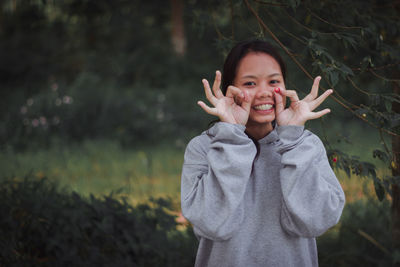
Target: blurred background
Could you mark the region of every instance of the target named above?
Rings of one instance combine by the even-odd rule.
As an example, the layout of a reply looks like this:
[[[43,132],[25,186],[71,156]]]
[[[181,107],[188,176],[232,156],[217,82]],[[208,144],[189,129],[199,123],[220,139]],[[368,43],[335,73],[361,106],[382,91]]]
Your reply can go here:
[[[397,164],[392,155],[392,137],[397,135],[400,118],[393,108],[399,101],[398,92],[393,94],[396,80],[398,87],[399,21],[398,1],[355,1],[350,4],[346,1],[241,1],[232,0],[216,1],[181,0],[159,1],[121,0],[1,0],[0,8],[0,178],[6,181],[44,180],[56,183],[68,192],[75,192],[82,197],[100,197],[115,192],[133,206],[148,202],[150,198],[169,198],[171,210],[185,227],[189,227],[179,215],[180,189],[180,174],[185,146],[190,139],[204,131],[214,118],[204,113],[195,102],[205,99],[201,79],[213,80],[216,69],[221,70],[225,55],[237,41],[254,38],[268,40],[278,48],[288,64],[287,88],[296,89],[302,97],[311,89],[312,77],[323,75],[322,90],[334,87],[335,93],[321,108],[329,107],[333,112],[322,119],[308,123],[307,127],[320,136],[326,146],[329,158],[346,193],[347,204],[341,223],[320,240],[321,264],[378,266],[381,262],[392,264],[400,262],[400,252],[392,247],[390,213],[392,173]],[[376,66],[396,66],[390,69]]]

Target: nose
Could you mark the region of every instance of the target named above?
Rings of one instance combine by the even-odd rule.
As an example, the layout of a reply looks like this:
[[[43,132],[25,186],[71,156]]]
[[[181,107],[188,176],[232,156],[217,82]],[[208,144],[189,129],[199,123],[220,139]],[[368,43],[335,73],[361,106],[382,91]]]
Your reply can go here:
[[[257,98],[268,98],[273,97],[273,92],[274,88],[266,84],[261,84],[258,89],[256,95]]]

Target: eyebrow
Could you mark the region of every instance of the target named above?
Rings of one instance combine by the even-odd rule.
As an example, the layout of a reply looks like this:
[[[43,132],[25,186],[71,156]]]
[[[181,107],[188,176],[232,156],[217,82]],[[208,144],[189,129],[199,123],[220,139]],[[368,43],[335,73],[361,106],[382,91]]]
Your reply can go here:
[[[246,78],[255,79],[259,77],[252,75],[244,75],[246,76],[242,76],[241,79],[248,79]],[[276,76],[282,76],[282,74],[278,73],[274,73],[267,76],[269,78]]]
[[[283,75],[279,73],[274,73],[269,75],[268,76],[268,77],[281,76]]]

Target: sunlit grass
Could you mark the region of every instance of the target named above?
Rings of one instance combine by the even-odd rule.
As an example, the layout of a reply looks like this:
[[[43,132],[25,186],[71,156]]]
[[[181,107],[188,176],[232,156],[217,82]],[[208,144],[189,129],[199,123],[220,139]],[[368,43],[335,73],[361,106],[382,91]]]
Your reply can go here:
[[[173,208],[167,212],[177,215],[178,229],[183,230],[188,228],[187,222],[179,212],[180,192],[180,180],[184,151],[182,147],[178,148],[174,144],[169,145],[140,148],[125,148],[120,146],[117,140],[93,140],[70,146],[64,144],[54,145],[47,149],[29,150],[22,153],[18,153],[11,149],[4,151],[0,151],[0,177],[22,179],[31,172],[37,179],[47,178],[58,182],[60,186],[76,192],[83,196],[94,195],[100,197],[114,191],[121,190],[119,196],[124,196],[129,203],[133,205],[148,201],[150,197],[168,197],[172,199]],[[386,249],[390,247],[384,240],[390,240],[381,231],[377,231],[372,227],[381,221],[387,212],[388,202],[379,202],[376,196],[372,179],[365,177],[359,177],[351,174],[349,178],[343,170],[334,170],[346,195],[346,204],[341,220],[318,239],[318,245],[321,251],[340,251],[335,245],[341,237],[340,232],[354,230],[355,234],[349,237],[350,242],[362,233],[364,239],[366,235],[371,246],[379,246]],[[370,160],[371,147],[366,141],[364,146],[347,145],[343,147],[349,155],[357,155],[362,160]],[[381,163],[377,171],[377,177],[383,177],[390,174],[390,170]],[[376,212],[368,215],[371,210]],[[352,224],[355,219],[358,224]],[[373,240],[372,244],[369,240]]]
[[[92,194],[99,196],[120,190],[120,194],[124,196],[131,202],[136,203],[146,201],[150,197],[170,197],[178,202],[180,198],[180,179],[184,150],[173,145],[167,145],[155,147],[139,148],[122,148],[117,141],[105,140],[93,140],[70,146],[60,145],[53,145],[49,149],[31,150],[20,153],[10,150],[0,152],[0,161],[1,177],[14,177],[21,179],[30,172],[39,179],[46,177],[57,182],[61,186],[85,196]],[[335,170],[346,195],[346,199],[348,203],[364,198],[375,197],[374,187],[371,179],[358,177],[352,174],[350,178],[341,170]],[[383,169],[378,169],[378,176],[389,175],[389,170]]]
[[[349,178],[346,173],[342,170],[335,170],[336,176],[337,176],[345,194],[346,198],[346,203],[350,203],[354,202],[358,200],[377,199],[373,182],[370,177],[361,177],[351,174]],[[382,177],[385,175],[389,175],[389,170],[381,169],[377,170],[377,177]],[[391,198],[387,193],[386,196],[387,198]]]
[[[2,177],[12,177],[23,178],[27,173],[31,173],[38,178],[47,178],[57,181],[61,186],[85,196],[92,194],[97,195],[105,195],[119,190],[133,202],[146,201],[150,196],[155,197],[167,196],[179,199],[180,183],[180,173],[183,160],[183,150],[175,147],[160,147],[141,149],[122,149],[117,142],[101,140],[103,141],[87,141],[81,144],[68,147],[60,146],[55,146],[47,150],[29,151],[22,153],[17,153],[10,150],[0,155],[0,165]]]

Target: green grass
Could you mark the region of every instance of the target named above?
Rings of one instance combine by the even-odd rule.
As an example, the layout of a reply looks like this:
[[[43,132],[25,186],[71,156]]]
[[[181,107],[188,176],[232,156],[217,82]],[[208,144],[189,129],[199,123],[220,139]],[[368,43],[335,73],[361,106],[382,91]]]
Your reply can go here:
[[[174,144],[150,147],[130,148],[121,147],[117,140],[93,140],[71,145],[61,143],[52,145],[47,149],[32,149],[19,153],[11,149],[0,151],[0,163],[1,177],[14,177],[21,180],[30,172],[38,179],[47,178],[58,182],[61,186],[85,196],[92,194],[99,196],[106,195],[113,191],[122,190],[122,195],[134,205],[140,202],[147,202],[150,197],[170,197],[174,203],[174,209],[179,210],[180,192],[180,179],[184,148],[178,148]],[[336,170],[336,174],[345,192],[346,198],[346,205],[343,217],[339,223],[318,239],[321,256],[321,265],[345,254],[349,258],[362,259],[365,249],[358,249],[360,242],[364,243],[363,247],[371,247],[376,250],[376,245],[359,235],[360,230],[370,236],[385,248],[390,248],[389,239],[390,233],[383,235],[380,230],[387,230],[391,227],[382,227],[380,221],[386,218],[379,214],[382,210],[388,212],[386,202],[378,202],[375,195],[371,179],[352,176],[348,177],[343,170]],[[329,127],[325,129],[331,146],[349,154],[358,156],[362,160],[374,162],[379,168],[377,173],[379,177],[390,174],[390,170],[382,163],[372,158],[372,150],[382,146],[379,139],[379,133],[371,129],[347,123],[328,123]],[[320,125],[316,122],[309,127],[323,139],[323,135],[320,130]],[[371,210],[376,213],[364,215]],[[341,136],[346,136],[346,142]],[[385,140],[389,145],[391,140]]]
[[[68,145],[61,143],[56,143],[47,149],[31,149],[21,153],[15,151],[11,149],[0,151],[0,163],[1,177],[14,177],[21,179],[30,172],[39,179],[45,177],[59,182],[60,186],[68,188],[84,196],[91,194],[99,196],[121,189],[123,194],[134,202],[141,202],[146,200],[151,196],[155,197],[168,196],[179,201],[180,197],[180,179],[184,148],[177,148],[175,144],[142,148],[125,148],[120,146],[117,140],[91,140],[80,144]],[[351,122],[342,123],[338,122],[331,122],[327,120],[325,132],[332,147],[338,148],[351,155],[359,156],[361,160],[372,161],[379,166],[378,175],[390,174],[389,170],[380,162],[372,158],[372,150],[381,147],[379,133]],[[356,200],[374,191],[370,180],[352,176],[348,178],[344,172],[337,171],[337,175],[343,186],[348,200]],[[307,125],[323,139],[320,122],[316,121]],[[346,141],[341,136],[346,136]]]
[[[0,168],[3,177],[15,177],[21,180],[29,171],[39,178],[47,178],[57,181],[60,185],[85,196],[90,194],[103,195],[121,189],[122,193],[134,201],[144,201],[150,196],[156,197],[163,196],[168,196],[179,199],[180,185],[180,174],[183,161],[183,150],[175,147],[164,146],[142,149],[123,149],[116,141],[104,140],[97,140],[93,141],[86,141],[81,144],[76,144],[72,146],[55,145],[48,149],[33,150],[17,153],[10,149],[0,154]]]

